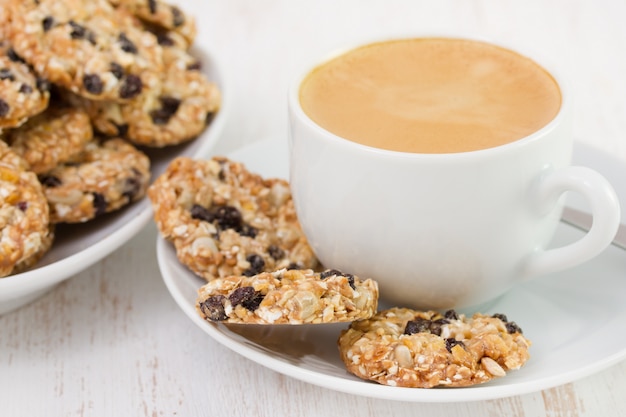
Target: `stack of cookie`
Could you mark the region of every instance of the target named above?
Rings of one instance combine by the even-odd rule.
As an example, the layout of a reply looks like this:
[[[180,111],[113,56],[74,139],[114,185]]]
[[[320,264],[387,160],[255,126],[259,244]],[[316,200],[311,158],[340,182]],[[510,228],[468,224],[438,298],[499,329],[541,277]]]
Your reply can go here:
[[[3,187],[19,187],[20,198],[7,192],[0,195],[0,229],[3,235],[0,250],[0,277],[9,275],[29,266],[52,245],[54,224],[63,223],[83,223],[103,214],[119,209],[144,196],[150,180],[150,160],[144,151],[146,147],[162,147],[175,145],[194,139],[206,128],[220,107],[220,93],[217,87],[200,72],[201,64],[189,51],[196,34],[195,21],[177,7],[158,0],[3,0],[0,4],[0,127],[3,158],[0,167],[8,174],[0,176]],[[23,221],[37,217],[37,239],[28,234],[32,231]],[[34,189],[27,192],[21,188],[24,182]],[[47,205],[46,210],[40,207],[43,200]],[[27,178],[16,180],[13,174]]]
[[[451,310],[444,313],[397,308],[378,311],[378,286],[376,282],[334,269],[326,269],[319,263],[307,241],[297,218],[288,182],[280,179],[265,179],[249,171],[240,163],[221,157],[215,157],[207,161],[179,158],[172,161],[166,170],[147,190],[154,209],[154,218],[162,236],[173,243],[179,260],[207,283],[199,287],[196,308],[199,315],[209,322],[241,324],[291,325],[351,322],[350,327],[337,336],[340,355],[348,371],[361,378],[392,386],[431,388],[437,386],[458,387],[482,383],[505,375],[507,370],[518,369],[527,361],[530,343],[516,324],[500,314],[490,316],[479,314],[469,317]]]

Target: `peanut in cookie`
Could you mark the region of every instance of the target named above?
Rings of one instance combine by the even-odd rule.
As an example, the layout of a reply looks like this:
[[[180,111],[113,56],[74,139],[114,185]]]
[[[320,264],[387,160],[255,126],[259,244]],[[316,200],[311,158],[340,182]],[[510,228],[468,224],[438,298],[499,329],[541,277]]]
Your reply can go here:
[[[370,319],[352,323],[349,329],[342,331],[338,341],[339,351],[347,370],[360,378],[391,386],[428,388],[440,386],[447,387],[460,387],[483,383],[497,377],[505,376],[507,371],[518,369],[528,360],[530,341],[524,337],[520,328],[501,314],[490,316],[478,314],[468,317],[451,310],[442,315],[434,311],[416,311],[404,308],[392,308],[378,313]]]
[[[198,289],[197,312],[206,320],[216,322],[255,324],[312,324],[345,322],[369,318],[376,312],[378,297],[378,286],[374,280],[361,280],[356,276],[335,270],[328,270],[320,273],[309,270],[283,270],[267,272],[252,276],[234,276],[215,279]]]

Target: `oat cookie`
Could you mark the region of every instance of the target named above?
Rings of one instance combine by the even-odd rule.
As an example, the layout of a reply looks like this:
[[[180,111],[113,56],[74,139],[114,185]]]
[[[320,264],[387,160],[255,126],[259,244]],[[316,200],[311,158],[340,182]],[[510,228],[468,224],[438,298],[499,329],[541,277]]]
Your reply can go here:
[[[505,375],[508,370],[518,369],[528,360],[530,341],[524,337],[520,328],[501,314],[490,316],[476,314],[470,318],[451,310],[442,315],[433,311],[420,312],[404,308],[393,308],[380,312],[368,320],[352,323],[349,329],[343,331],[338,341],[341,358],[350,372],[361,378],[392,386],[428,388],[437,386],[460,387],[482,383]]]
[[[0,278],[12,274],[15,268],[37,254],[45,243],[49,232],[49,213],[48,204],[36,175],[19,167],[19,157],[13,154],[6,144],[0,140]]]
[[[123,137],[136,144],[151,147],[161,147],[173,145],[188,141],[198,136],[212,120],[220,105],[221,97],[217,86],[211,82],[198,70],[197,61],[184,51],[178,49],[179,55],[172,52],[173,48],[168,48],[171,58],[166,62],[167,68],[161,80],[161,87],[152,89],[131,102],[126,103],[104,102],[84,102],[83,105],[91,116],[95,129],[105,135]]]
[[[93,134],[90,119],[86,112],[79,108],[67,106],[57,105],[30,119],[22,126],[7,132],[6,137],[13,150],[27,162],[31,171],[40,174],[50,171],[60,164],[64,163],[75,157],[82,152],[88,142],[93,138]]]
[[[45,254],[49,251],[52,246],[54,242],[55,234],[55,226],[52,224],[50,224],[50,228],[48,234],[42,238],[41,244],[38,250],[31,256],[27,258],[16,264],[13,269],[12,274],[16,274],[24,272],[37,264]]]
[[[115,7],[122,7],[126,9],[143,21],[159,28],[179,34],[183,37],[188,45],[192,44],[195,38],[197,31],[194,18],[184,13],[179,7],[160,0],[109,0]]]
[[[205,320],[217,322],[259,324],[315,324],[353,321],[371,317],[377,310],[378,290],[377,283],[369,279],[364,281],[353,275],[334,270],[329,270],[319,273],[309,270],[289,270],[284,269],[273,272],[266,272],[253,276],[232,276],[213,280],[198,289],[197,311]]]
[[[51,223],[76,223],[88,221],[99,215],[116,210],[144,196],[150,177],[150,162],[147,156],[122,139],[114,138],[101,144],[96,141],[89,142],[79,157],[67,164],[61,165],[39,177],[50,206]]]
[[[23,62],[13,52],[6,40],[0,40],[0,129],[17,127],[24,123],[27,119],[43,111],[48,106],[50,94],[49,92],[50,86],[47,81],[39,77]]]
[[[163,237],[173,242],[177,252],[178,259],[195,273],[209,281],[218,277],[234,275],[252,275],[284,268],[314,269],[318,262],[307,241],[297,219],[288,183],[280,179],[264,179],[258,175],[251,173],[241,164],[222,157],[215,157],[209,160],[196,160],[180,157],[171,162],[165,172],[157,178],[148,191],[154,211],[154,219]]]
[[[147,31],[137,28],[132,19],[124,9],[116,9],[104,0],[7,0],[10,17],[10,24],[7,31],[10,42],[17,55],[34,67],[39,75],[80,95],[95,100],[106,100],[127,101],[137,96],[143,91],[157,86],[162,67],[162,52],[155,36]]]

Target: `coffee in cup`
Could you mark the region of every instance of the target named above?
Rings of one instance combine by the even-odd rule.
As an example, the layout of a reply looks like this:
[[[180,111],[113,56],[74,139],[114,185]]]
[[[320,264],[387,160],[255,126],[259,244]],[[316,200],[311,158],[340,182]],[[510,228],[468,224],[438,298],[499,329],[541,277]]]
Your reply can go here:
[[[439,309],[479,309],[518,283],[572,267],[593,258],[609,245],[619,225],[620,211],[615,191],[601,175],[586,167],[570,166],[573,146],[571,97],[557,73],[513,50],[485,42],[468,39],[427,37],[374,41],[308,64],[291,85],[288,100],[289,122],[290,180],[295,206],[304,231],[315,253],[325,266],[379,281],[381,301],[400,306]],[[594,218],[592,229],[579,240],[563,247],[547,249],[561,217],[565,192],[578,192],[589,202]]]

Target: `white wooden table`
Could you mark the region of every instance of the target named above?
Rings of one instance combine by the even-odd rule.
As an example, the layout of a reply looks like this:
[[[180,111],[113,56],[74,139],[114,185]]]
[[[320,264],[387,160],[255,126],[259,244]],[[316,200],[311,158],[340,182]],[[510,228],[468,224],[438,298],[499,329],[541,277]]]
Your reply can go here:
[[[498,416],[567,417],[626,415],[626,361],[582,380],[540,392],[493,401],[445,404],[420,404],[384,401],[338,393],[280,375],[239,356],[211,339],[188,319],[174,303],[160,277],[155,254],[156,230],[152,222],[135,238],[107,258],[65,282],[29,306],[0,317],[0,416],[361,416],[413,415],[428,416]],[[322,54],[338,42],[376,33],[436,33],[453,31],[504,41],[540,51],[565,70],[577,97],[575,132],[579,140],[602,149],[626,161],[626,1],[530,0],[519,2],[498,0],[434,1],[408,0],[322,0],[310,1],[278,0],[190,0],[179,3],[201,21],[200,33],[227,71],[232,107],[224,134],[215,152],[223,154],[252,141],[286,135],[286,84],[296,64],[310,52]]]

